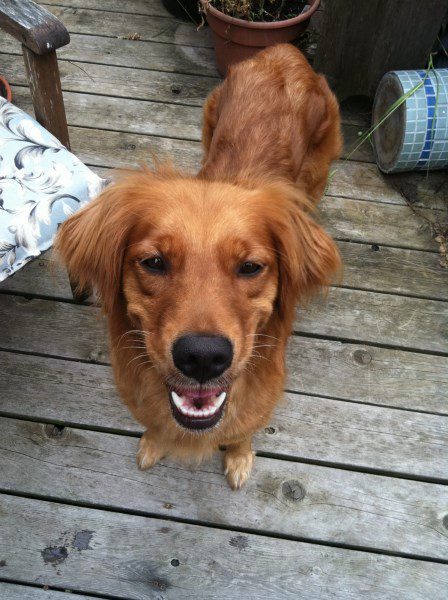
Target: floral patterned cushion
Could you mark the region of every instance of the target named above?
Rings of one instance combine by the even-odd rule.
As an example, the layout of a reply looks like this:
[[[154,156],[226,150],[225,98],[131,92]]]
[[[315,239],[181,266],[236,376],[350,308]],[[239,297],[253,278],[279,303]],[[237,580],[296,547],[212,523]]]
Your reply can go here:
[[[4,280],[42,252],[51,246],[59,225],[83,205],[98,194],[105,184],[105,180],[101,179],[72,154],[52,135],[27,114],[0,97],[0,281]]]

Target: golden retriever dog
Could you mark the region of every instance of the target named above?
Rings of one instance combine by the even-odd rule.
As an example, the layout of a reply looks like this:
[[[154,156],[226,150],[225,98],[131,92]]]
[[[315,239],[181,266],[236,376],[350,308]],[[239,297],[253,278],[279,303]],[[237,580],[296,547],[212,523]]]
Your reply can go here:
[[[225,445],[224,468],[231,488],[240,488],[250,475],[253,462],[252,435],[267,424],[282,394],[285,374],[285,347],[292,328],[296,304],[328,284],[341,265],[338,251],[332,240],[312,217],[312,205],[324,191],[330,162],[338,156],[341,145],[338,106],[324,79],[314,73],[298,50],[288,45],[280,45],[260,52],[256,57],[233,67],[226,80],[211,93],[204,110],[204,165],[196,176],[186,176],[168,167],[144,168],[123,174],[98,197],[61,226],[56,246],[70,273],[82,289],[95,286],[109,323],[111,355],[116,382],[123,400],[146,430],[140,441],[137,460],[141,469],[149,468],[165,456],[200,460]]]

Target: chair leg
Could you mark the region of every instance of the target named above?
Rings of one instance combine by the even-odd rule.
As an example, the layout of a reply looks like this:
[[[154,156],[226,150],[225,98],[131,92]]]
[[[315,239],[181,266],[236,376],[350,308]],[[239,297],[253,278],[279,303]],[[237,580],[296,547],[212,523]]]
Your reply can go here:
[[[52,51],[43,55],[37,55],[22,44],[22,48],[36,119],[39,123],[49,131],[65,146],[70,149],[69,137],[64,106],[57,60],[56,51]]]

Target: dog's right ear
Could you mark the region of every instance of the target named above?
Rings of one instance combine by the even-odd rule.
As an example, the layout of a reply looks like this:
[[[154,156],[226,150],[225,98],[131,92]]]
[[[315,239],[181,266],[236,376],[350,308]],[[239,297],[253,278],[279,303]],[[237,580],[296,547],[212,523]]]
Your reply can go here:
[[[71,217],[61,225],[56,239],[55,248],[62,260],[66,266],[71,279],[76,282],[77,288],[81,292],[96,288],[106,313],[110,312],[118,299],[120,291],[122,265],[128,232],[135,218],[126,203],[121,184],[114,184],[107,188],[94,200]]]
[[[279,277],[276,305],[279,316],[288,327],[291,325],[297,303],[300,302],[304,304],[317,292],[328,287],[333,279],[341,270],[341,258],[336,244],[318,223],[312,218],[310,211],[312,204],[301,191],[293,186],[284,184],[273,184],[264,188],[264,216],[269,228],[277,256]]]

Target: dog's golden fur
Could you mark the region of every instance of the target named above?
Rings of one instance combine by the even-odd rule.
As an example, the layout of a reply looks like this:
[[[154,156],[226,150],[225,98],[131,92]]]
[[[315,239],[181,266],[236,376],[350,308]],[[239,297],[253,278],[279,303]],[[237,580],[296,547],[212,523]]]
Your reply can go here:
[[[254,59],[245,61],[230,69],[227,77],[208,97],[205,107],[203,137],[205,156],[201,176],[211,180],[250,183],[255,184],[269,177],[295,183],[311,199],[316,202],[320,200],[326,185],[330,163],[340,155],[342,144],[338,103],[324,77],[316,74],[301,53],[291,45],[279,45],[258,53]]]
[[[249,476],[252,464],[251,438],[255,432],[268,423],[272,412],[281,395],[284,382],[284,353],[298,301],[327,285],[341,263],[335,244],[311,216],[310,200],[317,201],[324,189],[330,163],[340,152],[339,118],[337,104],[324,79],[313,72],[299,52],[291,46],[282,45],[261,52],[254,58],[232,68],[227,79],[212,92],[205,106],[204,141],[205,155],[202,169],[196,177],[185,176],[165,166],[153,172],[146,168],[123,174],[95,200],[62,225],[56,245],[71,274],[82,288],[95,285],[109,322],[111,354],[117,386],[126,404],[147,430],[141,441],[137,462],[144,469],[166,455],[201,459],[225,444],[225,468],[230,485],[240,487]],[[181,428],[172,417],[167,387],[182,380],[171,355],[173,342],[181,335],[192,332],[226,336],[233,343],[233,361],[223,377],[229,393],[224,415],[219,425],[200,434]],[[164,256],[171,266],[165,275],[151,274],[141,266],[143,260],[155,254]],[[257,277],[238,277],[238,265],[249,260],[264,265]]]

